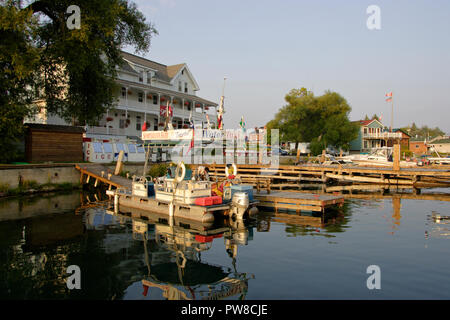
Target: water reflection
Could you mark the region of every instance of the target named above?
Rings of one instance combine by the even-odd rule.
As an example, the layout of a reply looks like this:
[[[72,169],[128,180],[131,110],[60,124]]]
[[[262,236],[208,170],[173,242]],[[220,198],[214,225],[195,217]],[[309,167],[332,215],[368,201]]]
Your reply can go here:
[[[446,215],[432,210],[432,215],[427,215],[427,221],[426,225],[430,229],[425,231],[425,238],[428,239],[429,237],[439,239],[450,239],[450,215]]]
[[[407,198],[417,195],[389,194],[385,193],[378,198],[348,198],[340,210],[323,215],[280,212],[262,212],[255,220],[240,222],[219,221],[213,224],[203,224],[177,218],[171,227],[165,215],[151,214],[137,210],[115,214],[107,207],[111,204],[98,194],[73,193],[20,199],[12,201],[0,201],[0,299],[156,299],[259,299],[262,289],[275,293],[286,294],[286,290],[264,284],[274,278],[285,287],[293,283],[319,289],[315,292],[329,292],[329,286],[321,287],[312,281],[317,278],[340,258],[339,276],[349,276],[343,270],[356,270],[376,253],[377,261],[426,266],[437,257],[445,262],[448,246],[446,240],[450,239],[450,219],[445,201],[418,201]],[[82,290],[68,290],[66,284],[66,268],[72,264],[79,265],[82,271]],[[445,282],[447,263],[431,266],[441,272],[432,272],[427,281],[436,286]],[[349,288],[352,298],[361,295],[359,284]],[[430,245],[425,253],[416,248],[420,245],[423,250],[423,232]],[[399,262],[397,258],[396,245],[407,249]],[[310,276],[297,283],[299,267]],[[295,290],[287,296],[296,299],[303,292]],[[396,237],[384,237],[386,230],[397,233]],[[295,259],[300,251],[307,255],[308,259]],[[411,290],[405,290],[395,298],[404,298]],[[346,244],[329,248],[330,243]],[[319,240],[322,238],[334,238],[332,242]],[[418,278],[424,274],[422,269],[416,272]],[[394,274],[391,281],[402,282]],[[334,284],[348,286],[348,282]],[[281,262],[290,257],[288,264]],[[430,192],[419,195],[429,197]],[[320,272],[316,270],[318,265],[322,266]],[[440,194],[437,199],[448,196]],[[429,209],[427,217],[422,214]]]
[[[142,296],[147,296],[150,290],[159,289],[161,297],[170,300],[211,300],[228,298],[232,297],[240,299],[244,299],[248,289],[248,280],[253,279],[254,275],[248,273],[238,272],[236,264],[239,246],[245,246],[252,237],[254,225],[238,221],[219,225],[204,224],[183,219],[175,219],[173,226],[168,224],[166,218],[156,214],[135,210],[131,212],[117,214],[116,216],[130,221],[132,225],[133,239],[141,241],[144,251],[144,258],[147,272],[141,281],[143,289]],[[224,266],[215,265],[202,260],[202,253],[212,248],[213,242],[223,238],[225,245],[225,251],[231,259],[232,268]],[[113,211],[107,210],[107,214],[114,215]]]

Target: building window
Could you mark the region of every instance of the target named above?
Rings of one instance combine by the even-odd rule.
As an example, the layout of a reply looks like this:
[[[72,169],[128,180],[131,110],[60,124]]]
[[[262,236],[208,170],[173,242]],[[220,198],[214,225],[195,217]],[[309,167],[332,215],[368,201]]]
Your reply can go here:
[[[140,116],[136,116],[136,129],[137,131],[141,130],[141,118]]]
[[[158,120],[156,117],[153,121],[154,125],[154,130],[157,131],[158,129]]]
[[[124,129],[126,124],[126,120],[124,119],[120,119],[119,122],[119,127],[120,129]]]
[[[182,82],[180,81],[179,80],[178,87],[179,92],[182,92]]]
[[[139,82],[143,82],[143,71],[140,71],[139,74]]]
[[[183,76],[184,72],[184,68],[181,73]]]
[[[154,94],[153,97],[153,104],[155,104],[155,106],[158,102],[158,96]]]
[[[187,93],[188,93],[188,85],[186,81],[185,83],[185,87],[184,92]]]
[[[122,92],[122,97],[125,98],[126,96],[126,91],[127,91],[125,87],[122,87],[121,94]]]
[[[147,84],[151,84],[151,72],[147,72]]]
[[[140,92],[138,94],[138,100],[139,102],[143,102],[143,94],[144,93]]]

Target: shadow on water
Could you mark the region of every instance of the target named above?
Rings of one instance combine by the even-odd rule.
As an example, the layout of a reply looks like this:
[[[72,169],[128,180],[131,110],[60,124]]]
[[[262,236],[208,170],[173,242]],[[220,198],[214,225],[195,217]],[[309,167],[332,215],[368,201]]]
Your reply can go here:
[[[392,224],[399,226],[401,219],[401,201],[418,195],[413,192],[373,191],[367,192],[342,190],[340,194],[347,195],[343,207],[325,214],[274,212],[261,212],[255,219],[234,222],[223,219],[212,224],[205,224],[175,218],[174,224],[170,225],[166,216],[141,212],[137,210],[115,214],[110,208],[111,203],[100,193],[67,193],[0,201],[0,299],[233,299],[245,299],[254,281],[258,280],[258,274],[252,274],[253,267],[241,270],[237,263],[238,253],[254,240],[254,233],[271,233],[274,225],[282,226],[286,237],[315,237],[334,238],[350,229],[353,212],[362,208],[377,210],[377,206],[386,198],[392,201]],[[426,217],[426,237],[450,238],[449,217],[436,211]],[[82,273],[81,290],[69,290],[66,285],[67,269],[69,265],[79,265]],[[420,196],[433,197],[437,200],[448,201],[446,190],[423,191]],[[215,263],[208,259],[210,251],[214,251]]]

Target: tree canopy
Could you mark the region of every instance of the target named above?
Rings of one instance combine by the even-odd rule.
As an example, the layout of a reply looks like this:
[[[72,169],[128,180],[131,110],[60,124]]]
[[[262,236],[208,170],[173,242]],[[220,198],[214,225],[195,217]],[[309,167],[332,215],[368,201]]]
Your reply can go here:
[[[115,105],[114,94],[117,89],[114,81],[117,75],[117,67],[122,63],[121,50],[124,46],[133,46],[136,52],[148,52],[152,36],[158,32],[131,1],[123,0],[38,0],[24,5],[24,1],[5,0],[0,2],[0,32],[2,43],[0,47],[1,67],[0,73],[1,89],[7,94],[0,97],[0,133],[7,133],[0,139],[13,141],[18,138],[23,118],[29,114],[29,105],[32,100],[38,98],[45,100],[48,112],[59,116],[72,123],[82,125],[96,123],[107,110]],[[80,28],[69,29],[67,21],[73,15],[67,9],[73,4],[80,8]]]
[[[419,128],[414,122],[409,126],[401,128],[407,132],[413,137],[423,138],[427,138],[429,137],[431,139],[440,136],[445,135],[445,134],[439,127],[431,128],[426,125],[423,126]]]
[[[270,129],[276,128],[280,130],[280,138],[282,141],[305,142],[311,142],[310,149],[316,155],[329,145],[345,149],[349,149],[349,143],[357,137],[358,131],[358,126],[349,121],[348,117],[351,109],[347,102],[342,96],[335,92],[327,91],[322,96],[316,96],[305,88],[293,89],[284,97],[287,104],[278,111],[274,119],[267,123],[267,128]]]

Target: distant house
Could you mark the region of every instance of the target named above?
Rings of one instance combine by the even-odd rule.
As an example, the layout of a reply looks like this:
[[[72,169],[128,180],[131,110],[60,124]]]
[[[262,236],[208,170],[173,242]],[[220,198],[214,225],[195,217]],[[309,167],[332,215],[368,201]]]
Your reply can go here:
[[[425,138],[419,138],[421,137],[417,138],[411,138],[409,142],[409,150],[415,154],[416,155],[420,155],[427,154],[428,150],[428,143],[427,143]]]
[[[401,129],[393,129],[392,131],[397,133],[401,133],[401,136],[400,143],[403,149],[404,148],[409,149],[409,142],[411,138],[411,135],[407,132],[404,130],[400,128]],[[393,146],[391,145],[387,144],[389,145],[387,146]],[[393,142],[392,140],[391,142]]]
[[[373,148],[377,148],[387,146],[391,146],[397,141],[402,140],[404,133],[403,131],[393,132],[388,132],[387,128],[377,119],[370,120],[363,120],[355,121],[360,127],[357,138],[350,142],[350,151],[369,152]]]

